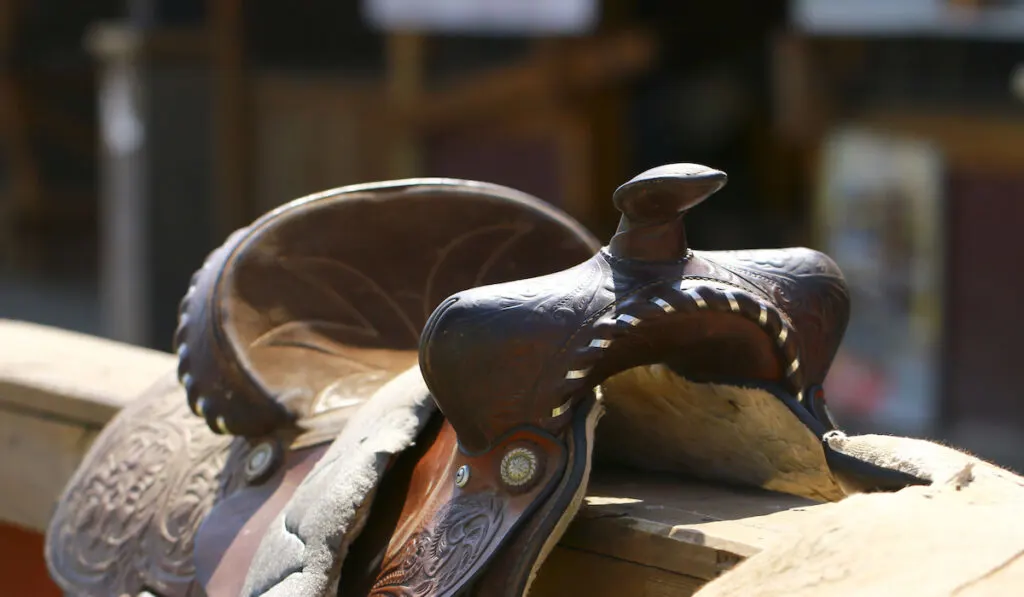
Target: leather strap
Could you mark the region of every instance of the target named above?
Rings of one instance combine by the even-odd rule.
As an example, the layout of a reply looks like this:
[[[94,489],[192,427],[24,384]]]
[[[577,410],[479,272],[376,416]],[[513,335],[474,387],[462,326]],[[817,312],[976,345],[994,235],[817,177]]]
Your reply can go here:
[[[266,529],[287,503],[301,482],[328,448],[325,443],[311,448],[289,451],[284,456],[284,462],[272,477],[263,483],[246,487],[215,506],[197,532],[195,552],[196,576],[209,597],[237,597],[241,592],[246,576],[239,572],[248,569]]]

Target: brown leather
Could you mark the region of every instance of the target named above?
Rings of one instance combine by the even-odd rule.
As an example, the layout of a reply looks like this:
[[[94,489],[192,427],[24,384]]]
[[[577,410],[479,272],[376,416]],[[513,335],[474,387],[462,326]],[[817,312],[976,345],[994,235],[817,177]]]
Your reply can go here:
[[[571,424],[566,430],[565,441],[569,455],[565,472],[557,485],[505,544],[474,583],[473,594],[482,597],[519,597],[527,594],[536,572],[581,505],[591,469],[591,449],[593,445],[593,426],[603,412],[594,398],[587,398],[578,408]]]
[[[685,256],[688,248],[681,214],[702,202],[725,185],[727,177],[723,172],[693,164],[671,164],[648,170],[619,187],[613,195],[613,202],[622,215],[618,230],[609,243],[609,249],[614,254],[647,261],[673,261]]]
[[[662,207],[644,209],[644,199],[666,204],[665,193],[651,193],[652,178],[670,177],[657,186],[676,190],[681,198],[678,209],[685,209],[708,188],[708,179],[721,186],[720,176],[700,175],[700,167],[660,168],[640,176],[645,184],[619,189],[619,199],[638,213],[665,218],[664,222],[647,218],[639,226],[624,214],[618,238],[659,226],[677,233],[654,235],[665,243],[660,251],[648,243],[624,242],[602,250],[584,264],[544,277],[469,289],[447,299],[433,314],[424,331],[420,354],[421,370],[439,405],[459,432],[460,442],[468,451],[483,451],[513,425],[532,425],[557,435],[567,419],[551,415],[577,393],[628,367],[663,361],[676,366],[683,375],[701,380],[736,379],[781,383],[791,393],[801,397],[808,385],[821,382],[838,347],[849,315],[849,298],[839,269],[826,255],[806,249],[771,250],[736,253],[695,253],[686,246],[682,225],[683,213]],[[773,359],[776,367],[766,376],[765,365]],[[755,358],[745,362],[736,357],[745,354]],[[686,190],[689,184],[698,185],[700,192]]]
[[[398,527],[392,537],[379,577],[370,594],[379,596],[404,594],[409,586],[427,595],[448,595],[456,593],[474,578],[493,555],[562,477],[567,457],[565,447],[555,439],[533,431],[513,431],[498,442],[496,450],[475,457],[458,451],[456,434],[450,425],[445,424],[433,446],[416,467]],[[536,471],[525,485],[511,486],[499,471],[503,465],[502,456],[516,450],[527,450],[536,457]],[[455,482],[457,473],[462,467],[469,471],[467,484],[460,486]]]
[[[46,560],[52,577],[66,594],[80,596],[139,595],[144,589],[165,597],[192,597],[204,594],[195,579],[194,541],[196,528],[217,500],[244,484],[241,471],[248,453],[228,437],[210,434],[203,423],[188,410],[184,392],[171,371],[117,414],[94,441],[60,497],[46,534]]]
[[[356,540],[350,547],[349,552],[343,563],[338,595],[368,595],[377,581],[386,555],[391,547],[392,540],[407,508],[409,496],[422,494],[410,491],[413,473],[431,450],[436,458],[439,434],[444,424],[444,417],[437,413],[418,437],[416,444],[399,455],[395,460],[374,496],[372,514]]]
[[[558,435],[566,419],[550,413],[608,376],[633,366],[662,361],[678,366],[682,374],[699,380],[736,379],[782,383],[794,395],[802,393],[807,384],[820,382],[837,347],[848,311],[846,293],[837,269],[826,256],[807,250],[761,254],[755,251],[745,260],[696,255],[676,263],[646,263],[620,259],[605,250],[581,265],[559,273],[535,279],[472,289],[459,293],[439,307],[425,329],[420,368],[437,401],[460,434],[460,442],[470,451],[488,450],[496,438],[515,425],[532,425]],[[753,269],[757,258],[771,264],[773,255],[812,270],[798,280],[779,268]],[[810,337],[798,325],[814,332],[827,326],[820,336]],[[819,350],[802,359],[804,345]],[[746,353],[757,357],[745,363],[736,357]],[[764,368],[769,361],[775,364],[768,376]]]
[[[203,586],[208,597],[235,597],[241,593],[245,578],[239,571],[248,569],[264,532],[288,501],[300,483],[328,448],[327,443],[315,447],[284,452],[284,461],[271,478],[262,483],[250,485],[238,491],[215,506],[198,530],[194,555],[196,563],[196,578]]]
[[[294,201],[271,212],[229,238],[225,245],[213,252],[194,279],[182,304],[175,344],[179,357],[179,374],[194,410],[205,418],[213,431],[256,437],[339,407],[356,407],[377,388],[415,363],[419,334],[432,309],[452,292],[488,283],[538,275],[572,265],[592,254],[600,244],[573,219],[535,198],[498,185],[446,179],[416,179],[346,187]]]

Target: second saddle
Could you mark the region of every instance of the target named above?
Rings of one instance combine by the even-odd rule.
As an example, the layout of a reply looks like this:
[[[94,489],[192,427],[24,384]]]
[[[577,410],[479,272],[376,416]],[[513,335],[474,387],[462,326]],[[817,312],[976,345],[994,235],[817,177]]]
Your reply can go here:
[[[689,248],[682,216],[726,183],[723,172],[687,163],[651,169],[618,188],[612,200],[623,215],[617,232],[604,247],[568,216],[532,197],[501,187],[465,181],[423,179],[349,187],[289,203],[232,236],[198,271],[182,304],[176,344],[179,383],[167,379],[117,417],[98,439],[65,491],[48,534],[47,556],[54,579],[71,595],[447,596],[460,594],[522,596],[581,504],[592,469],[608,463],[763,487],[829,502],[853,492],[897,489],[924,481],[832,449],[825,439],[834,428],[821,387],[849,318],[849,299],[840,270],[826,255],[807,249],[701,252]]]

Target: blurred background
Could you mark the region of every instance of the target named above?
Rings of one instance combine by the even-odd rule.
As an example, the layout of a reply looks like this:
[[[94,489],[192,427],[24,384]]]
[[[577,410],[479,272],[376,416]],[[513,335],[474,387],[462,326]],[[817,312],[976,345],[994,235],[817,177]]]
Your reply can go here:
[[[1020,385],[1024,239],[1024,1],[963,0],[720,0],[694,3],[671,0],[140,0],[7,0],[0,3],[0,317],[33,321],[169,351],[178,301],[202,259],[230,233],[271,208],[299,196],[345,184],[412,176],[454,176],[507,184],[557,204],[606,239],[618,221],[609,197],[616,186],[647,168],[671,162],[699,162],[729,172],[730,184],[687,218],[692,244],[700,250],[805,245],[829,252],[846,272],[855,303],[848,335],[827,384],[836,418],[848,428],[925,436],[954,443],[1007,466],[1024,469],[1024,405]]]

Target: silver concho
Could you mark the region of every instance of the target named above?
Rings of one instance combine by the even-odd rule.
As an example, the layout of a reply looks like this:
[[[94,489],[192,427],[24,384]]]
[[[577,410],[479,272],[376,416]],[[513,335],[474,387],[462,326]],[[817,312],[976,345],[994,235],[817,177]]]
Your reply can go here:
[[[539,459],[532,450],[522,447],[516,447],[507,452],[501,461],[500,470],[501,478],[504,484],[510,488],[521,489],[531,484],[537,476]]]
[[[256,446],[250,453],[246,461],[244,471],[246,479],[249,484],[256,484],[261,483],[267,479],[277,461],[277,451],[271,442],[263,442]]]
[[[470,478],[470,467],[467,465],[461,465],[457,470],[455,476],[455,485],[459,488],[463,488],[468,482]]]

